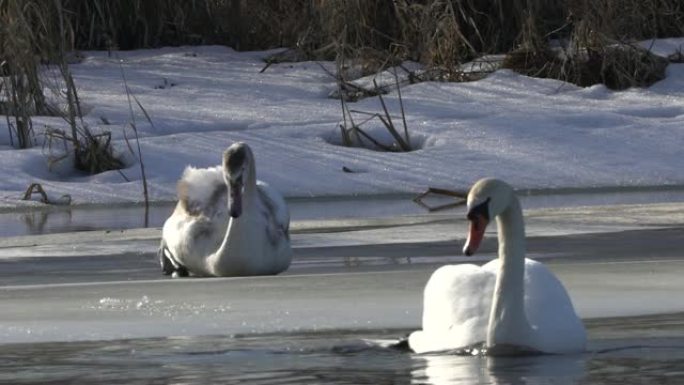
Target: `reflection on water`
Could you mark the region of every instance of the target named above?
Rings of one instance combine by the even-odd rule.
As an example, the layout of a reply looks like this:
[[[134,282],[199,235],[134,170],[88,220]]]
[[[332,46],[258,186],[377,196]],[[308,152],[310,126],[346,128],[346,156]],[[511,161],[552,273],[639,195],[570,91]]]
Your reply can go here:
[[[401,335],[408,331],[336,331],[312,333],[125,340],[110,341],[5,345],[0,351],[0,384],[72,383],[87,384],[202,384],[215,383],[238,384],[421,384],[444,385],[450,384],[535,385],[613,384],[630,385],[639,384],[684,383],[684,338],[678,326],[675,336],[640,338],[623,334],[620,338],[591,340],[588,353],[573,355],[514,357],[495,357],[440,355],[417,355],[381,347],[376,341]],[[593,322],[587,326],[595,333],[610,324]],[[662,322],[671,324],[672,316],[664,316]],[[636,318],[626,323],[642,322]],[[647,323],[654,325],[652,316]]]
[[[31,212],[23,214],[22,218],[29,234],[41,234],[45,232],[45,227],[49,214],[46,212],[40,211],[42,212]],[[70,216],[70,210],[69,212],[69,218]]]
[[[547,384],[567,385],[576,384],[586,376],[585,366],[588,358],[584,355],[512,357],[489,357],[477,356],[473,357],[440,355],[422,355],[413,358],[424,361],[424,365],[419,365],[412,373],[412,383],[419,384],[430,384],[437,385],[477,383],[475,384],[520,385]]]
[[[0,214],[0,236],[35,235],[40,234],[109,229],[143,228],[145,224],[144,208],[136,206],[119,207],[113,208],[109,207],[75,208],[59,206],[60,207],[52,207],[48,210],[33,210],[5,213]],[[161,226],[164,220],[169,216],[173,209],[172,205],[162,205],[150,207],[149,226]]]

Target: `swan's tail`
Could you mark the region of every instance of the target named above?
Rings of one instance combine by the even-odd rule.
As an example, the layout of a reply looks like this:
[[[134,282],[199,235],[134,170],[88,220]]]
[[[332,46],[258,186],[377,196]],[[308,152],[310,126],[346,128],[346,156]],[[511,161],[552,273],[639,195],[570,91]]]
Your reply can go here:
[[[179,276],[183,277],[188,276],[188,272],[186,268],[176,261],[173,255],[167,246],[164,240],[162,238],[158,251],[158,255],[163,275],[168,275]]]

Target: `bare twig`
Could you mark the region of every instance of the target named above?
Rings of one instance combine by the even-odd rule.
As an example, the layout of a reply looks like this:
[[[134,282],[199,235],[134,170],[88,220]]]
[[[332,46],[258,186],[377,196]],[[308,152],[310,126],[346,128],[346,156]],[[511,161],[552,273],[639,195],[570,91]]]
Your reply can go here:
[[[445,189],[441,188],[429,187],[426,191],[420,194],[413,199],[414,202],[429,211],[432,212],[440,211],[460,206],[466,204],[467,192]],[[431,195],[442,195],[457,198],[456,202],[433,206],[427,204],[424,199]]]
[[[381,116],[379,116],[380,119],[386,127],[390,133],[395,139],[400,148],[404,151],[411,151],[410,147],[398,133],[395,128],[392,122],[391,117],[388,110],[384,100],[381,95],[378,95],[380,101],[385,114],[386,120]],[[374,78],[373,83],[377,89],[377,83]]]
[[[23,197],[23,200],[30,200],[34,193],[38,193],[41,197],[41,202],[46,204],[50,203],[47,195],[41,184],[37,183],[33,183],[31,184],[30,184],[25,193]]]
[[[134,132],[137,148],[137,153],[140,164],[141,174],[143,186],[144,208],[145,206],[144,219],[144,226],[148,228],[149,222],[149,198],[147,182],[144,165],[135,118],[135,115],[133,110],[132,99],[133,97],[148,121],[152,126],[153,124],[149,115],[142,105],[135,96],[132,95],[128,86],[123,66],[120,61],[120,68],[128,103],[131,120],[130,125]],[[130,150],[130,143],[129,148]]]
[[[394,67],[393,72],[400,105],[402,120],[403,125],[404,129],[405,139],[409,147],[411,142],[409,136],[405,113],[402,96],[401,93],[401,89],[398,78],[396,67]]]
[[[72,199],[70,194],[66,194],[62,195],[59,199],[55,200],[51,200],[40,183],[31,183],[24,194],[22,200],[31,200],[32,196],[37,192],[40,196],[40,202],[45,204],[64,205],[69,205]]]
[[[397,152],[392,147],[384,145],[373,138],[359,127],[356,127],[357,132],[362,136],[366,138],[377,147],[382,150],[389,152]]]

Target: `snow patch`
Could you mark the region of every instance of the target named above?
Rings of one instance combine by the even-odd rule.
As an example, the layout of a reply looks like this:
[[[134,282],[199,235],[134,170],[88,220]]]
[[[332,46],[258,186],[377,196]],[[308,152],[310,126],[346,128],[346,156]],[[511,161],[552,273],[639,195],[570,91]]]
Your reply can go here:
[[[479,81],[464,83],[427,82],[403,85],[401,97],[414,151],[403,154],[343,147],[339,133],[341,101],[328,98],[326,90],[335,82],[324,69],[334,68],[334,62],[273,64],[262,74],[264,52],[236,52],[223,46],[169,48],[119,52],[110,58],[107,52],[85,52],[85,61],[71,67],[82,103],[92,107],[83,120],[91,128],[111,130],[113,146],[122,154],[126,169],[90,176],[74,171],[65,161],[62,169],[49,170],[42,145],[44,128],[68,129],[65,122],[56,117],[34,117],[37,147],[21,150],[10,148],[7,122],[0,118],[0,208],[21,205],[20,198],[30,183],[42,183],[54,196],[72,195],[72,204],[138,202],[143,200],[142,176],[136,154],[130,154],[126,140],[133,137],[127,126],[135,118],[151,200],[174,201],[177,182],[188,164],[198,168],[219,165],[222,151],[235,141],[248,142],[255,152],[258,176],[288,197],[419,192],[430,186],[464,189],[484,175],[503,178],[518,188],[536,188],[684,184],[681,149],[684,138],[684,64],[669,64],[666,78],[648,88],[614,92],[600,85],[582,88],[555,80],[525,77],[502,69]],[[391,87],[383,98],[398,130],[402,133],[399,94]],[[121,73],[123,67],[128,87],[144,107],[154,124],[150,124],[138,107],[130,111]],[[349,104],[350,109],[378,113],[384,111],[376,97]],[[372,135],[389,144],[393,141],[381,121],[361,125]],[[684,39],[656,40],[654,52],[668,54],[683,45]],[[391,71],[379,79],[390,84],[395,80]],[[343,172],[345,167],[364,172]]]

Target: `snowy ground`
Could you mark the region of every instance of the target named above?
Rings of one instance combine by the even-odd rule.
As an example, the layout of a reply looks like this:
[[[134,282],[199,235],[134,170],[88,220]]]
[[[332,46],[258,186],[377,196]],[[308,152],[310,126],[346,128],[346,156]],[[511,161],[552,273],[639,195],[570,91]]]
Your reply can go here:
[[[504,178],[518,188],[672,185],[684,185],[684,169],[681,154],[684,132],[684,64],[670,64],[667,78],[649,88],[614,92],[602,86],[580,88],[557,81],[529,78],[502,69],[480,81],[460,84],[431,82],[404,86],[402,93],[410,134],[419,149],[411,153],[393,154],[339,146],[340,101],[327,97],[335,88],[334,80],[315,62],[276,64],[260,74],[266,52],[237,53],[226,47],[183,47],[127,52],[85,52],[83,62],[72,67],[86,113],[85,122],[97,132],[110,130],[121,153],[127,153],[124,135],[131,139],[134,133],[125,125],[134,122],[139,130],[141,147],[153,200],[172,201],[175,195],[175,182],[186,165],[207,166],[218,164],[222,150],[236,140],[246,141],[255,148],[259,177],[271,183],[288,197],[335,196],[422,191],[428,186],[464,189],[484,175]],[[20,204],[19,199],[30,182],[40,182],[53,197],[70,194],[73,204],[142,201],[142,187],[139,166],[128,153],[129,167],[122,174],[113,171],[93,176],[75,175],[66,164],[49,171],[43,146],[21,151],[11,148],[4,118],[0,123],[0,206],[7,208]],[[65,127],[61,119],[40,117],[33,122],[39,142],[45,126]],[[653,51],[665,55],[681,47],[682,39],[657,41]],[[134,101],[131,110],[124,89],[124,75],[130,90],[150,115],[154,125],[150,125]],[[350,108],[371,112],[381,112],[377,97],[354,103]],[[399,115],[397,93],[392,91],[386,98],[390,111]],[[379,122],[368,130],[378,133],[383,130]],[[321,65],[332,69],[332,62]],[[342,172],[343,166],[354,172]]]

